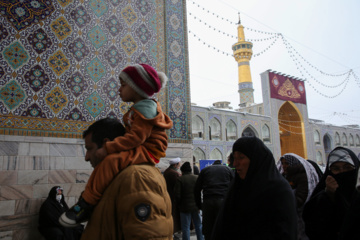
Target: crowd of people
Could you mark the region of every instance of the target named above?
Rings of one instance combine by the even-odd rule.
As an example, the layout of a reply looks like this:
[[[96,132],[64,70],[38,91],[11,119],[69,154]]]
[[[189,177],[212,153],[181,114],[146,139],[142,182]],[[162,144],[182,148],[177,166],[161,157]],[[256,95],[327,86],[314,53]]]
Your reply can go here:
[[[159,103],[151,97],[165,86],[167,77],[146,64],[137,64],[125,68],[120,74],[119,78],[121,85],[119,91],[122,101],[134,103],[123,118],[123,123],[113,118],[107,118],[96,121],[83,133],[86,151],[85,158],[94,168],[89,180],[77,203],[69,208],[64,199],[63,190],[60,186],[54,186],[40,209],[38,230],[47,239],[81,239],[85,240],[98,239],[179,239],[190,240],[190,231],[194,229],[198,240],[246,239],[259,240],[267,239],[286,240],[316,240],[320,239],[341,240],[360,239],[357,227],[360,223],[360,192],[359,159],[350,149],[339,147],[330,152],[324,173],[315,162],[303,158],[293,153],[287,153],[275,160],[273,154],[261,140],[256,137],[240,137],[233,145],[227,166],[220,159],[199,171],[194,158],[192,164],[177,157],[169,160],[169,166],[162,174],[156,165],[165,155],[167,147],[167,139],[166,130],[173,126],[171,119],[162,111]]]

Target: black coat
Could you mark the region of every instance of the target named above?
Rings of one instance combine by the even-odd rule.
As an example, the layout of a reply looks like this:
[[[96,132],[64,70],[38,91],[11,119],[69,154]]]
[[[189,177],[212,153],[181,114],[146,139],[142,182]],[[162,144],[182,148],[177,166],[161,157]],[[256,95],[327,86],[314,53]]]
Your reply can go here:
[[[314,191],[309,201],[305,204],[303,212],[303,219],[305,223],[305,231],[310,240],[325,239],[329,240],[352,239],[360,239],[358,232],[357,234],[357,238],[351,238],[349,234],[352,227],[349,227],[357,220],[356,228],[358,228],[360,211],[360,197],[355,188],[357,172],[359,165],[359,161],[356,156],[351,150],[342,147],[338,147],[333,150],[342,149],[348,152],[354,163],[355,169],[349,172],[345,172],[335,175],[333,175],[329,169],[328,163],[324,174]],[[328,175],[333,176],[340,186],[336,191],[334,201],[330,199],[328,195],[325,191],[325,181]],[[328,155],[331,156],[332,152]]]
[[[303,206],[307,199],[308,193],[308,182],[306,173],[305,169],[302,164],[298,164],[298,165],[288,167],[286,176],[285,176],[291,186],[295,191],[296,204],[297,208],[301,208]]]
[[[47,198],[40,208],[39,217],[39,224],[38,228],[39,232],[43,235],[46,240],[76,240],[80,239],[83,230],[83,226],[81,224],[79,227],[71,228],[66,228],[59,224],[59,218],[63,212],[70,209],[64,200],[64,196],[63,194],[60,203],[56,200],[56,189],[60,186],[56,186],[51,189]]]
[[[202,205],[201,198],[201,191],[203,194],[203,199],[220,198],[224,198],[227,192],[234,175],[233,171],[228,167],[219,163],[215,163],[212,165],[208,166],[201,170],[201,171],[196,182],[194,191],[195,199],[197,205],[200,210]]]
[[[245,179],[241,179],[236,175],[215,225],[212,238],[213,240],[234,239],[240,239],[245,240],[249,239],[256,240],[295,240],[297,236],[297,221],[295,201],[290,185],[280,173],[275,165],[275,161],[271,152],[263,143],[261,140],[255,137],[242,137],[235,142],[233,146],[233,153],[236,151],[243,153],[250,159],[250,164]]]
[[[180,211],[186,213],[194,212],[199,210],[197,207],[195,202],[194,191],[195,184],[198,177],[198,176],[193,174],[190,172],[183,172],[182,175],[177,180],[174,191],[175,195],[176,202],[179,207]]]
[[[170,166],[164,171],[164,175],[163,175],[166,181],[167,186],[167,190],[169,194],[171,200],[172,206],[172,212],[174,227],[174,232],[177,232],[181,230],[180,210],[175,201],[175,191],[174,193],[175,185],[177,180],[181,175],[181,174]]]

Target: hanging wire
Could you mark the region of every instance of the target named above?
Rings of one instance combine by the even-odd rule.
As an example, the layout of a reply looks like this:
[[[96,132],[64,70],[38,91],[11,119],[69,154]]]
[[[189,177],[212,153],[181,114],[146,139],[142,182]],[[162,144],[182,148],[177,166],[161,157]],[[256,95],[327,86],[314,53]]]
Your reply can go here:
[[[209,10],[204,7],[199,5],[197,2],[190,0],[187,1],[194,3],[192,4],[196,6],[200,9],[206,13],[210,15],[212,15],[217,18],[227,22],[234,25],[238,25],[238,23],[236,22],[234,22],[226,18],[222,17],[216,13]],[[265,34],[273,35],[278,33],[262,31],[246,27],[244,28],[248,30],[251,31],[258,33]]]
[[[340,75],[334,75],[331,77],[336,77],[343,76],[347,73],[347,77],[340,83],[336,85],[327,85],[321,82],[311,74],[309,72],[301,63],[293,53],[296,52],[298,56],[299,56],[303,59],[302,57],[288,41],[282,36],[282,39],[285,46],[290,56],[299,70],[300,70],[299,67],[303,69],[303,70],[308,76],[319,84],[325,87],[330,88],[336,88],[341,86],[346,83],[349,77],[349,75],[352,70],[350,70]]]
[[[355,80],[355,81],[359,86],[360,88],[360,80],[358,76],[357,76],[353,70],[351,70],[351,72]]]
[[[279,124],[283,125],[281,126],[286,126],[291,128],[295,128],[296,129],[297,128],[302,129],[302,126],[301,125],[297,126],[287,124],[283,123],[280,119],[279,121]],[[308,127],[304,127],[305,129]]]
[[[300,132],[298,132],[292,131],[281,125],[283,124],[279,123],[279,127],[281,131],[282,130],[293,134],[303,135],[302,131]],[[311,134],[313,134],[313,130],[311,129],[308,130],[310,131],[304,131],[306,135]]]
[[[352,123],[354,122],[350,121],[349,120],[343,112],[342,114],[338,114],[338,115],[342,120],[351,125],[354,124]]]
[[[196,39],[204,44],[202,45],[204,45],[211,49],[223,54],[227,56],[231,56],[234,57],[234,55],[221,50],[210,44],[206,42],[199,37],[193,32],[189,30],[188,32],[194,36],[192,37],[198,38]],[[277,42],[278,38],[279,37],[277,37],[264,49],[258,53],[254,54],[253,53],[253,57],[257,57],[265,53],[266,52]]]
[[[196,34],[189,30],[188,32],[192,34],[194,37],[198,39],[198,41],[202,42],[203,44],[203,45],[207,46],[207,47],[212,49],[227,56],[231,56],[233,57],[234,55],[223,51],[211,45],[204,41],[196,35]]]
[[[263,54],[269,50],[277,41],[280,35],[281,37],[281,34],[278,34],[276,38],[275,37],[274,41],[271,42],[270,45],[263,50],[258,53],[257,53],[253,55],[254,57],[254,58],[259,56]]]
[[[346,78],[344,81],[345,84],[344,85],[342,89],[336,94],[331,96],[329,95],[324,94],[324,93],[319,91],[310,81],[306,81],[310,87],[312,87],[314,91],[323,96],[329,98],[334,98],[338,96],[343,92],[347,85],[349,81],[352,71],[348,71],[347,74]],[[297,68],[304,79],[306,79],[306,77],[302,70],[303,67],[298,65],[298,61],[296,57],[293,53],[292,50],[287,43],[289,43],[282,37],[283,42],[288,51],[289,54],[291,58],[297,67]],[[320,85],[321,83],[317,81]]]
[[[323,75],[325,75],[331,77],[339,77],[344,76],[350,71],[343,72],[345,73],[336,74],[332,74],[326,73],[318,68],[312,64],[301,55],[286,39],[284,39],[292,50],[306,63],[311,67],[322,74]]]
[[[208,27],[218,33],[222,33],[225,36],[229,37],[233,39],[237,39],[238,37],[235,35],[230,34],[223,31],[207,23],[207,22],[196,16],[190,12],[189,11],[189,15],[193,17],[194,19]],[[272,33],[272,36],[266,38],[256,39],[246,39],[246,41],[254,42],[267,41],[278,37],[278,34],[276,33]]]

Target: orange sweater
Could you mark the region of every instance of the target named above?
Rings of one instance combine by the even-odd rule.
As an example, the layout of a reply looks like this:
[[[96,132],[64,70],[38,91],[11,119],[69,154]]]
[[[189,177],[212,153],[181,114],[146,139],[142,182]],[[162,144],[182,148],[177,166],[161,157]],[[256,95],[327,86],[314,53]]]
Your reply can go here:
[[[168,138],[165,130],[172,128],[173,124],[171,119],[163,112],[159,103],[154,100],[157,104],[157,114],[155,118],[149,119],[145,118],[140,112],[133,107],[124,115],[123,120],[125,124],[126,131],[125,135],[115,138],[114,141],[110,141],[106,143],[106,149],[109,155],[106,157],[116,157],[116,154],[111,154],[134,149],[142,145],[149,152],[139,153],[142,157],[136,154],[132,157],[130,156],[119,164],[121,164],[120,169],[122,169],[129,165],[144,162],[154,163],[154,159],[150,155],[150,154],[157,160],[166,156],[167,142]]]

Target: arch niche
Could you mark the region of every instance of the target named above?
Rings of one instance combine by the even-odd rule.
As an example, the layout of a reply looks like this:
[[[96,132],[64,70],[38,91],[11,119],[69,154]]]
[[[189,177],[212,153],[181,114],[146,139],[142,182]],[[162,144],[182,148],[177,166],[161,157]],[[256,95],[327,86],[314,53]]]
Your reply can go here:
[[[323,138],[324,147],[325,155],[325,159],[327,159],[329,154],[330,153],[332,149],[331,144],[331,136],[330,138],[329,134],[325,134]]]
[[[278,114],[278,120],[280,137],[281,149],[281,155],[288,153],[294,153],[306,159],[307,159],[307,155],[305,138],[304,125],[303,118],[300,112],[294,103],[287,100],[280,108]]]
[[[258,134],[256,130],[253,126],[249,125],[245,128],[244,129],[242,133],[242,137],[246,136],[247,137],[254,137],[254,136],[258,137]]]

